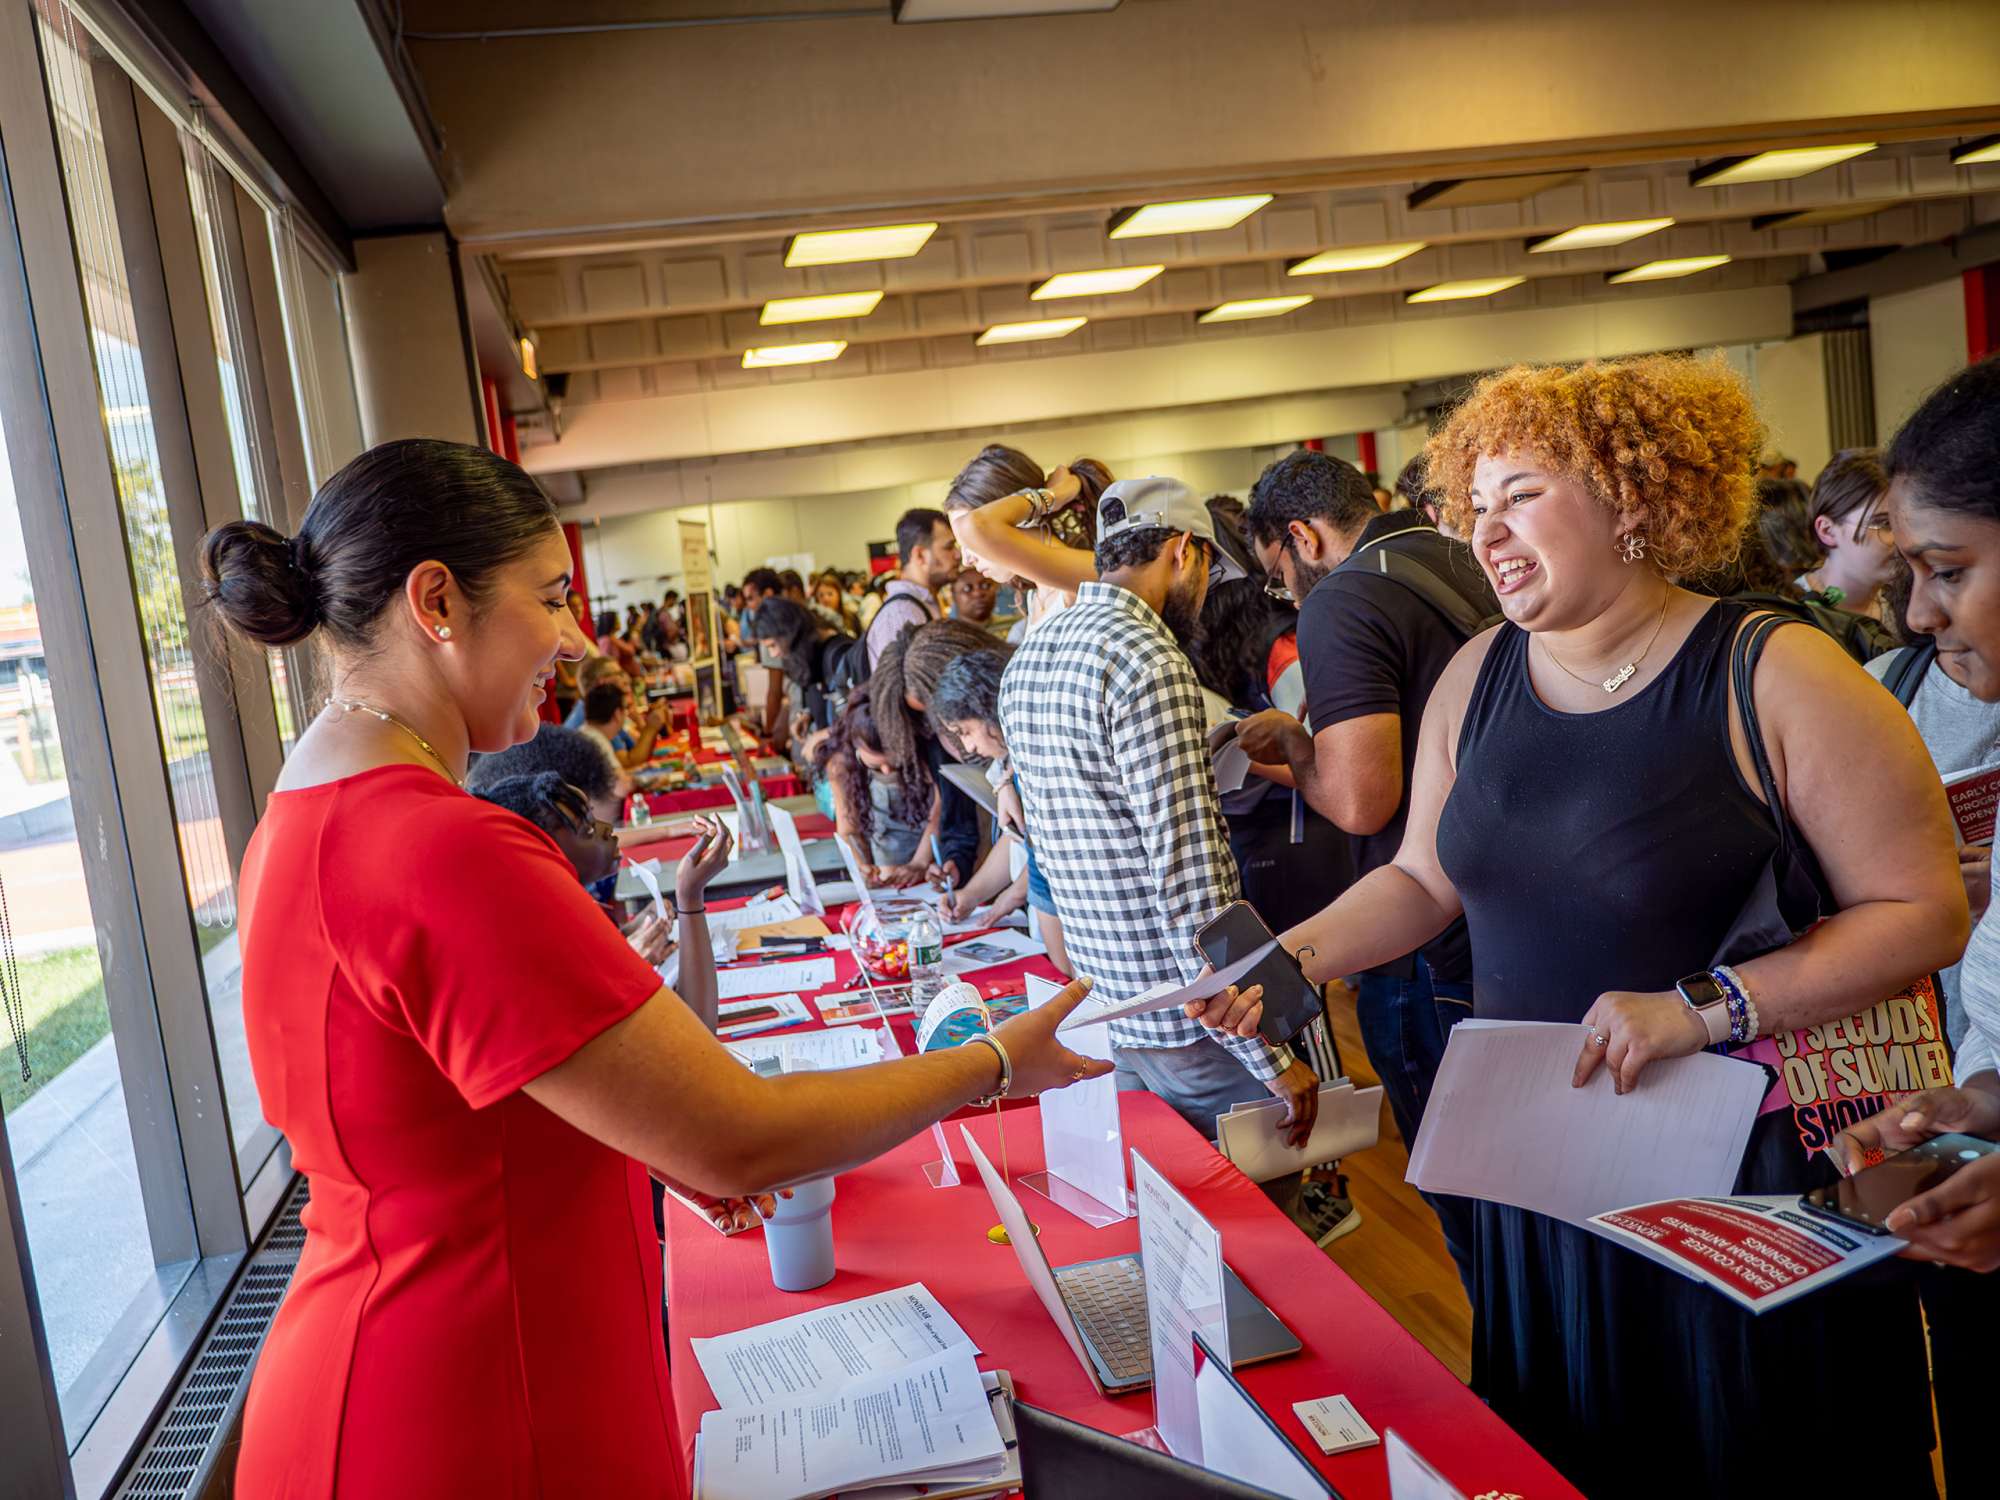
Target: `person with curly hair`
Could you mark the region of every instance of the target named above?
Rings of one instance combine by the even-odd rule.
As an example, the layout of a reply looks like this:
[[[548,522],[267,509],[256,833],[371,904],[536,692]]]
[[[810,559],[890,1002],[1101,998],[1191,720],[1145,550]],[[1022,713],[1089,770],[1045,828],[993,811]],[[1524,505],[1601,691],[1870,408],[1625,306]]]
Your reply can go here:
[[[1462,914],[1470,932],[1476,1017],[1578,1025],[1574,1086],[1629,1092],[1658,1084],[1651,1064],[1717,1046],[1778,1060],[1772,1041],[1876,1007],[1960,955],[1969,927],[1948,806],[1908,716],[1821,630],[1755,626],[1749,606],[1698,596],[1671,581],[1727,562],[1749,516],[1761,425],[1741,381],[1718,362],[1653,356],[1562,368],[1514,367],[1484,380],[1429,441],[1427,474],[1496,591],[1507,620],[1468,641],[1439,680],[1423,722],[1405,836],[1395,857],[1281,940],[1317,982],[1360,971],[1421,946]],[[1759,1317],[1574,1225],[1480,1200],[1473,1270],[1475,1390],[1587,1494],[1626,1497],[1763,1493],[1779,1458],[1790,1490],[1907,1495],[1929,1493],[1930,1420],[1923,1337],[1912,1279],[1885,1270]],[[1792,942],[1766,952],[1742,927],[1780,849],[1780,830],[1730,688],[1740,642],[1779,810],[1820,868],[1829,915]],[[1742,1190],[1793,1193],[1833,1177],[1806,1110],[1763,1114],[1745,1152]],[[1856,1366],[1870,1371],[1865,1442],[1797,1442],[1851,1402]]]
[[[1023,616],[1022,632],[1030,631],[1055,610],[1073,601],[1079,586],[1098,577],[1093,551],[1097,501],[1114,476],[1099,461],[1081,457],[1048,473],[1019,449],[992,443],[980,451],[951,483],[943,504],[965,561],[999,584],[1033,592]]]
[[[878,681],[872,679],[857,686],[840,715],[813,748],[813,765],[830,792],[837,833],[870,862],[869,883],[902,887],[920,882],[926,862],[922,846],[934,792],[920,765],[900,766],[886,754],[871,702]]]

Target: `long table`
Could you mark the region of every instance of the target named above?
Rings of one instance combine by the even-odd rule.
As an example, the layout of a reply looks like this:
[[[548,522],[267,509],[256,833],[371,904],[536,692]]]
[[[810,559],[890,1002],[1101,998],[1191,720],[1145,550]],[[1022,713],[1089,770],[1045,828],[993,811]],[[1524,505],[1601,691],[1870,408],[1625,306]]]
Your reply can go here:
[[[677,1202],[668,1204],[666,1254],[673,1397],[686,1461],[703,1412],[717,1405],[690,1348],[690,1341],[922,1280],[984,1352],[980,1367],[1011,1371],[1020,1399],[1117,1435],[1152,1425],[1151,1392],[1116,1398],[1100,1396],[1030,1288],[1010,1249],[986,1241],[996,1215],[953,1125],[948,1126],[962,1185],[933,1190],[920,1170],[936,1150],[930,1131],[838,1179],[833,1221],[839,1271],[827,1286],[797,1295],[774,1289],[759,1231],[726,1238]],[[1558,1500],[1578,1493],[1334,1264],[1249,1181],[1155,1096],[1130,1093],[1119,1098],[1124,1136],[1219,1229],[1229,1264],[1302,1340],[1302,1354],[1241,1371],[1243,1385],[1349,1500],[1389,1496],[1380,1447],[1327,1458],[1320,1454],[1291,1409],[1294,1402],[1343,1393],[1379,1433],[1393,1427],[1468,1496],[1511,1495],[1527,1500]],[[1025,1189],[1021,1195],[1053,1265],[1137,1251],[1136,1219],[1095,1230]],[[1038,1108],[1031,1105],[1004,1114],[1007,1154],[1014,1176],[1043,1167]],[[1000,1161],[997,1119],[983,1112],[971,1125],[989,1159]]]

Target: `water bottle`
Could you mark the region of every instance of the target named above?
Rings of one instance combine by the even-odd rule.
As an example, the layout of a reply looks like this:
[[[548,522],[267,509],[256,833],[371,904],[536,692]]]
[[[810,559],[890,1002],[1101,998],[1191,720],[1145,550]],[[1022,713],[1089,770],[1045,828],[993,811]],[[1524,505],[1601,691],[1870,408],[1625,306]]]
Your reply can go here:
[[[631,799],[630,820],[631,825],[637,827],[649,827],[653,821],[648,798],[644,792],[634,792]]]
[[[907,936],[913,1014],[920,1018],[929,1003],[949,981],[943,970],[943,931],[938,919],[927,907],[918,912],[909,924]]]

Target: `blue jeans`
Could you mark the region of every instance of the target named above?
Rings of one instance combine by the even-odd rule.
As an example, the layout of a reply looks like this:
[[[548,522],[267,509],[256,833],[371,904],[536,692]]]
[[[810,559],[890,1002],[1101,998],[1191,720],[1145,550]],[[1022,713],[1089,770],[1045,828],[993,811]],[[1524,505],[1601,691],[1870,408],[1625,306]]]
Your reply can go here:
[[[1114,1045],[1116,1087],[1120,1091],[1150,1091],[1165,1100],[1183,1118],[1212,1142],[1217,1138],[1217,1117],[1230,1112],[1237,1104],[1264,1101],[1273,1097],[1267,1086],[1256,1079],[1231,1051],[1207,1037],[1186,1046],[1160,1048]]]
[[[1470,985],[1435,982],[1420,954],[1414,960],[1415,974],[1408,980],[1374,973],[1360,976],[1357,998],[1357,1020],[1364,1048],[1381,1081],[1393,1117],[1407,1147],[1414,1144],[1451,1027],[1472,1014]],[[1474,1226],[1471,1200],[1453,1196],[1423,1194],[1437,1214],[1449,1250],[1470,1295]]]

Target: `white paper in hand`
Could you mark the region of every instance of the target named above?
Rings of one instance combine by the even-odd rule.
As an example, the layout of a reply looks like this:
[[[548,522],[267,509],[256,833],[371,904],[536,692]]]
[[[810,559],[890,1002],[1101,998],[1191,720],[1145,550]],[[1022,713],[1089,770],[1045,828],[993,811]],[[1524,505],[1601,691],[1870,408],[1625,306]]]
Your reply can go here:
[[[663,923],[670,923],[672,919],[665,906],[662,890],[657,876],[658,862],[653,860],[630,863],[633,873],[650,898],[655,916]]]
[[[1276,940],[1272,939],[1222,970],[1203,975],[1178,987],[1163,984],[1125,1001],[1085,1002],[1057,1027],[1058,1033],[1153,1011],[1179,1008],[1187,1003],[1210,998],[1233,985],[1246,975],[1276,947]]]

